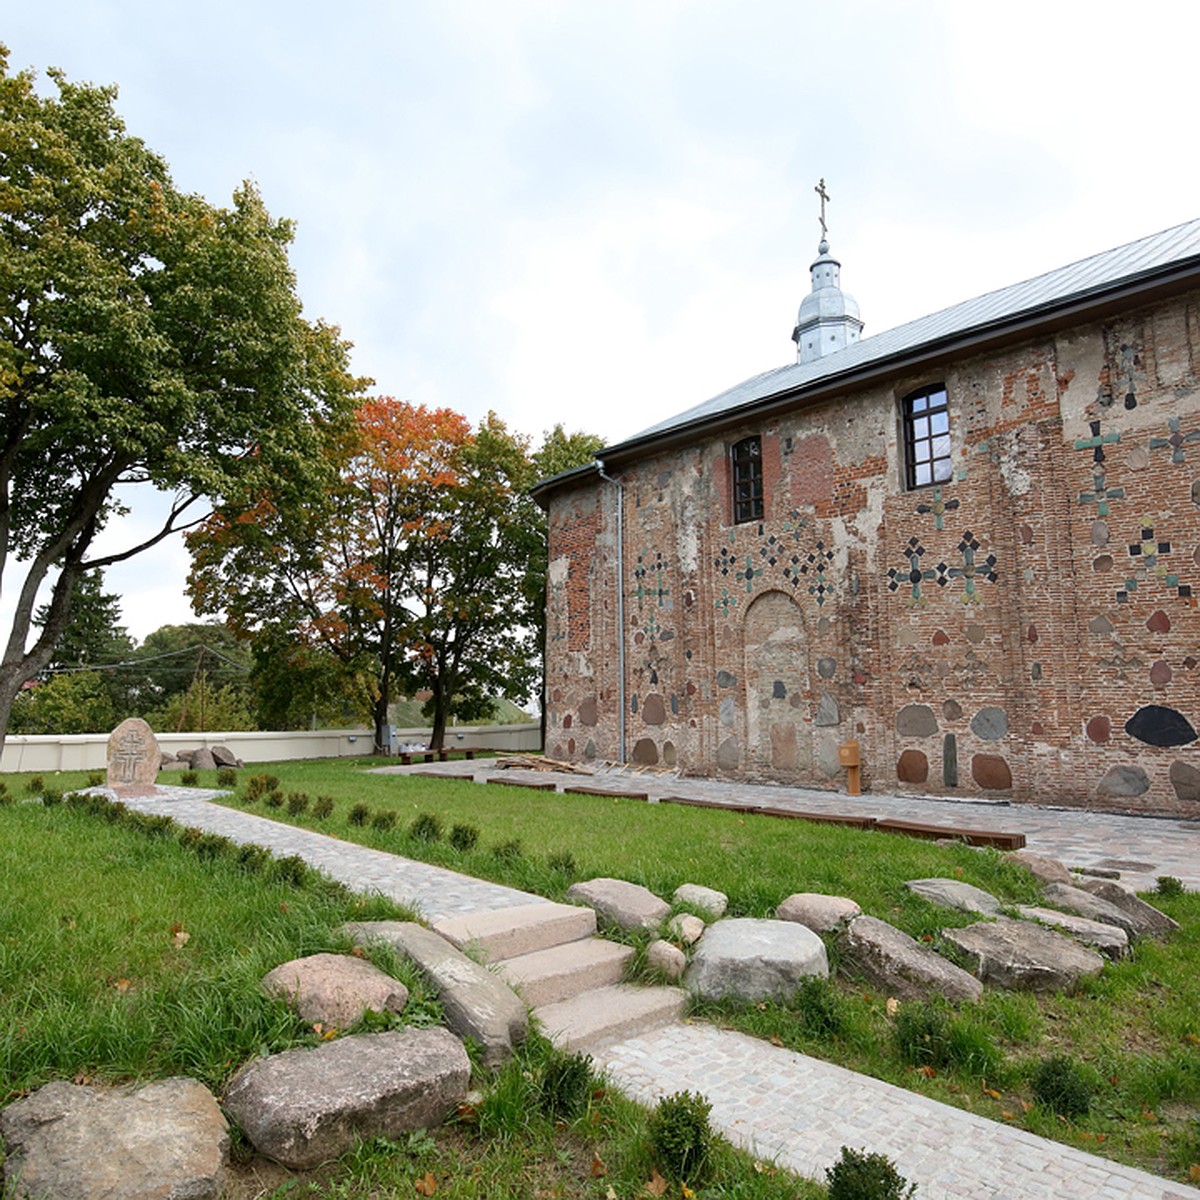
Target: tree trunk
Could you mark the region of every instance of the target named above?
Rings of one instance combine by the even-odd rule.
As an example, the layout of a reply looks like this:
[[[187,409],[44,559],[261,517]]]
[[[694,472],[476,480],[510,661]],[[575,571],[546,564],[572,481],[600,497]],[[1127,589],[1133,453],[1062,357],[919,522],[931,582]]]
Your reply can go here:
[[[374,755],[387,755],[393,752],[387,734],[389,701],[388,693],[386,687],[381,689],[373,705],[374,729]]]
[[[436,701],[433,716],[430,743],[430,748],[434,750],[442,749],[445,737],[447,722],[447,706],[439,691],[435,696]]]

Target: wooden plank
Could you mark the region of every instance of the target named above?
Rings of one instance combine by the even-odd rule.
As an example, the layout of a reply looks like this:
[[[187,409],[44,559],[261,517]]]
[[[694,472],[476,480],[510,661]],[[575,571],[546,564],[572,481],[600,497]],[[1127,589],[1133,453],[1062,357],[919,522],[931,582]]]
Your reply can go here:
[[[950,839],[962,841],[974,846],[988,846],[1006,850],[1023,849],[1026,844],[1025,834],[991,830],[970,829],[952,826],[946,826],[893,819],[884,819],[876,822],[875,828],[885,831],[927,840]]]
[[[643,801],[648,801],[649,797],[648,793],[635,791],[622,791],[584,786],[568,786],[563,789],[564,793],[571,794],[602,797],[621,798]]]
[[[553,781],[523,780],[508,778],[489,778],[485,781],[489,784],[512,787],[517,787],[542,791],[556,791],[556,785]]]
[[[875,827],[876,818],[867,815],[821,813],[800,811],[763,806],[757,806],[747,810],[757,814],[776,818],[804,820],[815,823],[845,826],[864,830]]]
[[[720,801],[703,799],[695,797],[679,796],[669,796],[660,798],[659,804],[676,804],[693,807],[717,809],[728,811],[734,811],[739,810],[741,806],[733,805]]]

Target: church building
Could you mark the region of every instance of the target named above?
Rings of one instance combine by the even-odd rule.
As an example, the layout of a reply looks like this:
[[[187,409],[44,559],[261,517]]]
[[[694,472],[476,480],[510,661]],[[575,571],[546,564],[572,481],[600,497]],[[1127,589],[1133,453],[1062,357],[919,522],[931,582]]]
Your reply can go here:
[[[1200,816],[1200,221],[1193,221],[869,337],[826,239],[823,233],[794,331],[796,362],[768,371],[608,448],[588,465],[540,483],[534,494],[549,516],[546,751],[554,757],[671,765],[691,774],[844,789],[839,746],[857,741],[865,789],[947,797],[981,797],[1119,811]]]

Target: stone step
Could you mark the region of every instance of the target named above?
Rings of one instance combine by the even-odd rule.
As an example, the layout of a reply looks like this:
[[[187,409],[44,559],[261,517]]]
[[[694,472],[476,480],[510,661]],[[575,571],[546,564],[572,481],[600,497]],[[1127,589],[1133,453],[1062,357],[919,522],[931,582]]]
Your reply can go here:
[[[546,1005],[566,1000],[587,990],[603,987],[620,982],[628,962],[634,955],[633,948],[599,938],[587,938],[497,962],[496,968],[530,1006]]]
[[[596,930],[595,911],[585,907],[544,902],[449,917],[434,923],[433,929],[460,949],[478,951],[488,963],[513,958],[594,935]]]
[[[581,993],[571,999],[534,1008],[534,1013],[547,1037],[558,1047],[565,1050],[588,1050],[606,1041],[642,1033],[667,1025],[680,1017],[686,1001],[686,993],[678,987],[646,987],[618,984]]]

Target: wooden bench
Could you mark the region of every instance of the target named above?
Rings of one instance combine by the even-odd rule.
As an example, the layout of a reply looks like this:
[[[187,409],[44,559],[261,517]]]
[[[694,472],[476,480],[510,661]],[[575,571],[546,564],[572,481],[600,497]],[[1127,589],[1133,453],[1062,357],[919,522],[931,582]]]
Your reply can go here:
[[[542,791],[556,791],[556,785],[554,781],[527,780],[498,778],[493,777],[486,780],[487,784],[493,784],[512,787],[518,787]]]
[[[571,794],[601,797],[622,798],[643,801],[648,801],[649,797],[648,793],[632,791],[628,792],[579,785],[564,787],[564,793]]]
[[[948,839],[961,841],[973,846],[987,846],[1005,850],[1016,850],[1026,847],[1026,838],[1024,834],[990,830],[970,829],[894,819],[883,819],[875,822],[875,829],[926,840]]]

